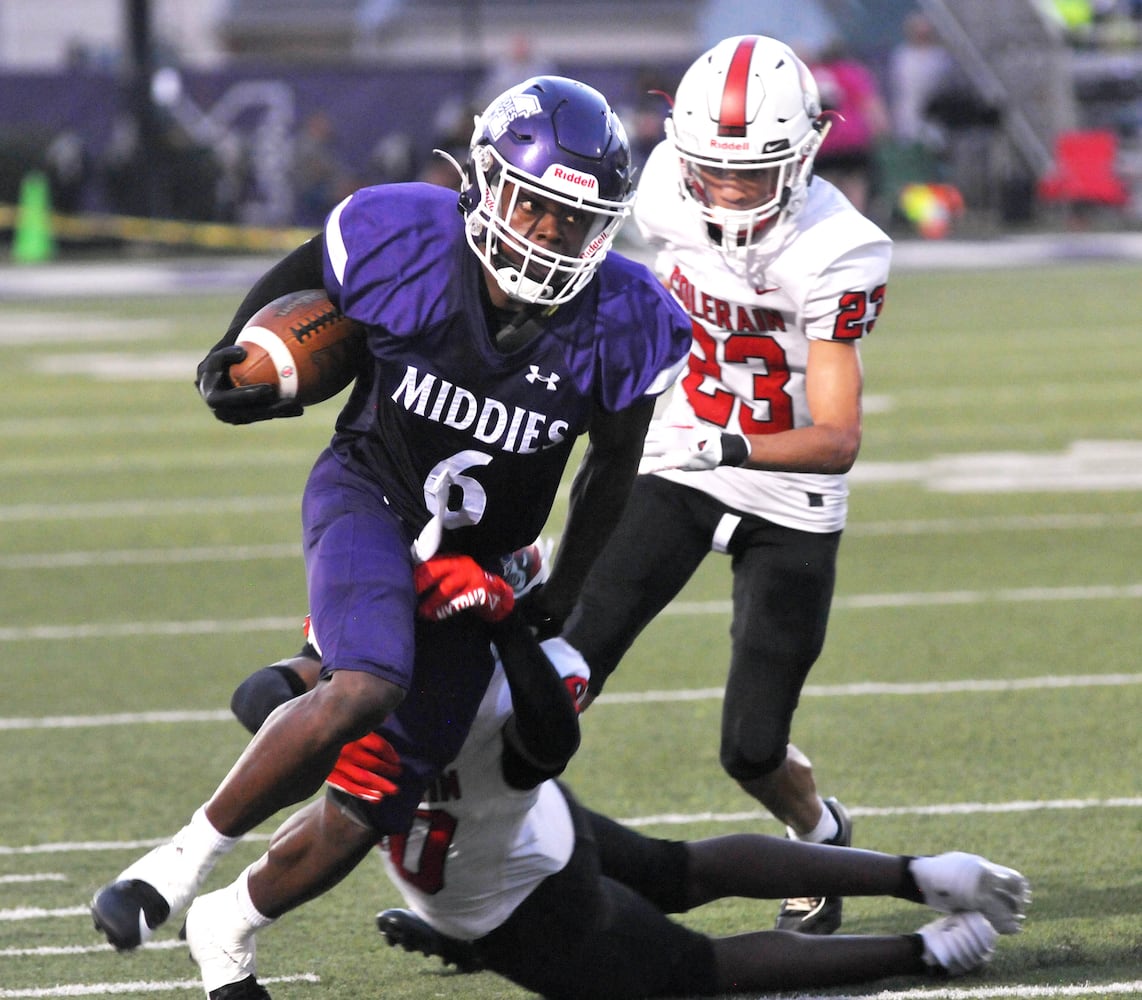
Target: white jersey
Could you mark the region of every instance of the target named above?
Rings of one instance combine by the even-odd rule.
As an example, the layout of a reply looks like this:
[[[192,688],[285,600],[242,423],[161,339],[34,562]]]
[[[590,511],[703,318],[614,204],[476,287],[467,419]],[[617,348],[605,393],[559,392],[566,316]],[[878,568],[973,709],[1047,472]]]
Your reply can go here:
[[[459,755],[427,792],[408,835],[386,838],[382,855],[387,873],[404,898],[407,906],[440,932],[462,940],[474,940],[499,927],[547,875],[560,871],[570,859],[575,839],[568,803],[554,781],[545,781],[532,790],[521,791],[508,786],[502,775],[503,727],[512,710],[510,690],[502,668],[498,664]],[[541,646],[560,674],[580,692],[585,691],[590,669],[577,652],[562,639],[546,640]]]
[[[827,182],[815,177],[799,210],[773,227],[746,262],[730,263],[710,245],[697,205],[680,194],[678,156],[670,142],[661,142],[652,153],[641,177],[634,215],[640,231],[658,251],[654,269],[695,323],[689,366],[675,386],[663,417],[671,423],[708,425],[745,434],[771,433],[812,425],[805,390],[805,373],[810,339],[857,341],[871,330],[883,304],[891,257],[891,239]],[[793,528],[828,533],[845,527],[848,491],[844,475],[795,473],[721,467],[705,472],[667,471],[658,475],[706,492],[732,508]]]

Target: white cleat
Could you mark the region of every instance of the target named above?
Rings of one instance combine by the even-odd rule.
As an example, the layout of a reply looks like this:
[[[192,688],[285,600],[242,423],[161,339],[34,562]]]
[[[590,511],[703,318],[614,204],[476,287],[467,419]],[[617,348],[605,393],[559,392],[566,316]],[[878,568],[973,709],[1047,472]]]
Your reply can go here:
[[[950,976],[959,976],[973,971],[985,965],[994,954],[997,932],[983,915],[977,912],[963,912],[945,916],[922,927],[919,932],[924,944],[923,961],[934,970],[943,970]]]
[[[190,862],[182,847],[182,830],[171,841],[155,848],[134,862],[119,875],[118,881],[137,880],[148,883],[166,900],[172,916],[182,912],[195,896],[209,872],[209,868],[202,870]]]
[[[233,885],[222,889],[197,897],[188,909],[182,934],[186,939],[191,957],[198,964],[207,996],[223,987],[249,980],[255,982],[256,933],[239,915]]]
[[[1027,879],[1016,870],[992,863],[977,855],[961,852],[950,852],[934,856],[914,858],[910,863],[910,869],[927,905],[942,912],[980,911],[1000,934],[1019,933],[1031,900],[1031,890]]]
[[[131,950],[150,940],[161,926],[190,903],[210,869],[192,865],[183,854],[181,833],[170,841],[152,850],[125,869],[115,881],[103,887],[92,900],[91,910],[95,927],[104,933],[110,943],[121,952]]]

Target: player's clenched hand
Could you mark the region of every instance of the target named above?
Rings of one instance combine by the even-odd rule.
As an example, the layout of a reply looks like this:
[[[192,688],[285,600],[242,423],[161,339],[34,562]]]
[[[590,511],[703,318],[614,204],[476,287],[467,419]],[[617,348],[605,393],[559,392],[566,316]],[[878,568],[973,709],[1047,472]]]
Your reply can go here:
[[[645,440],[638,473],[643,474],[668,470],[703,471],[726,465],[740,466],[748,459],[750,451],[748,439],[744,435],[722,432],[715,428],[701,426],[672,424],[656,421],[650,425]]]
[[[487,622],[499,622],[511,614],[515,601],[513,591],[505,580],[484,570],[470,557],[463,555],[442,555],[415,566],[414,581],[420,600],[417,613],[421,618],[438,621],[446,619],[461,611],[471,610]]]
[[[374,731],[365,736],[344,746],[339,757],[326,781],[330,785],[356,798],[371,802],[378,802],[387,795],[392,795],[398,791],[395,781],[403,771],[398,753],[382,736]]]
[[[231,424],[244,424],[281,417],[300,416],[304,409],[294,401],[279,400],[276,387],[269,385],[254,385],[235,387],[229,376],[229,368],[246,358],[246,349],[238,345],[231,345],[211,352],[198,366],[196,384],[199,393],[218,419]]]

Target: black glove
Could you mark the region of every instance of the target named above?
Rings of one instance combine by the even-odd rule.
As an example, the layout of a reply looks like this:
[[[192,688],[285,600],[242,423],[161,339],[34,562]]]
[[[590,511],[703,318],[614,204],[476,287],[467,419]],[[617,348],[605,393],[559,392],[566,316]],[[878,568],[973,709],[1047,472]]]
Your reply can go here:
[[[304,408],[294,400],[279,400],[276,387],[269,385],[234,386],[229,377],[229,367],[245,359],[245,348],[235,344],[212,351],[199,365],[197,371],[196,386],[201,396],[219,420],[230,424],[239,425],[282,417],[301,416]]]
[[[534,632],[537,640],[542,641],[559,635],[562,630],[565,616],[552,613],[543,603],[543,584],[526,593],[515,601],[515,611]]]

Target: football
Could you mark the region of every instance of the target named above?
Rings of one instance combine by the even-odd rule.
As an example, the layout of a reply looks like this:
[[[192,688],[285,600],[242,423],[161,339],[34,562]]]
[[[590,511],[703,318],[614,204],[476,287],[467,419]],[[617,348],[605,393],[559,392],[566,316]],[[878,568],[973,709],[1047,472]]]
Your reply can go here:
[[[264,306],[249,319],[235,342],[247,351],[245,360],[230,367],[229,376],[235,386],[266,384],[276,386],[281,400],[296,400],[302,407],[324,401],[339,393],[354,379],[365,356],[364,328],[346,317],[331,303],[324,290],[314,289],[290,293]]]

